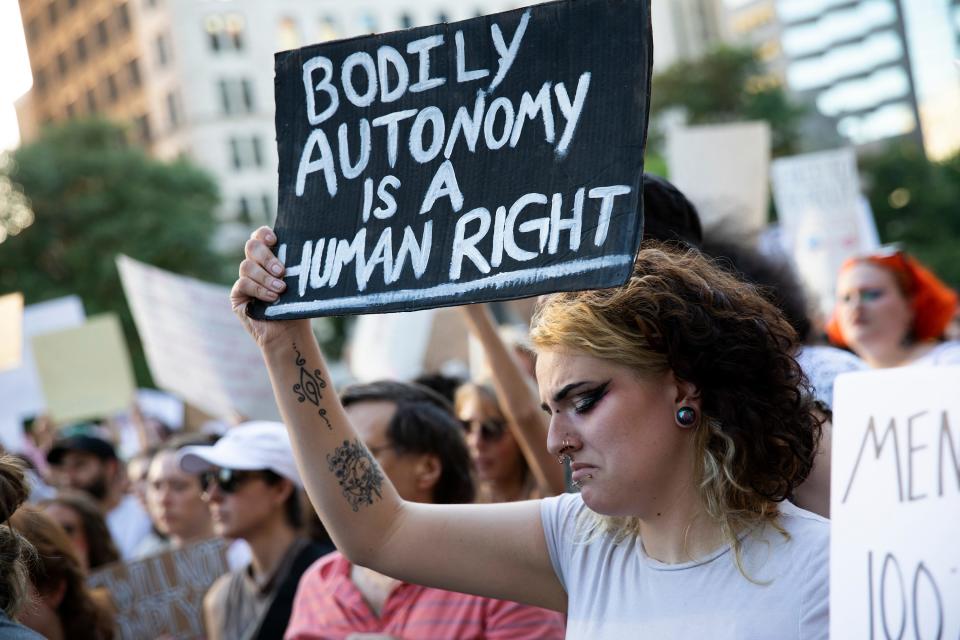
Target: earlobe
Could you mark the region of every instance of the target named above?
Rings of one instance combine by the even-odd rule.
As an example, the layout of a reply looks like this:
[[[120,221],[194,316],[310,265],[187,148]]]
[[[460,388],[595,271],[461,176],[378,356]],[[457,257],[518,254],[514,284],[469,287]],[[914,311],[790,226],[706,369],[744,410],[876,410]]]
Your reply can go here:
[[[431,490],[439,481],[442,470],[442,465],[438,457],[432,454],[425,454],[421,458],[417,466],[417,483],[419,489],[427,491]]]

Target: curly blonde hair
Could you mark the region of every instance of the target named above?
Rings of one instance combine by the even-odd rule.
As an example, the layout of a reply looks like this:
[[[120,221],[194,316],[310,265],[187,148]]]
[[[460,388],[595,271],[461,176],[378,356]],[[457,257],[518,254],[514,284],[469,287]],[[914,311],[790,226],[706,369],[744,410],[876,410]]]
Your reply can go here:
[[[777,520],[779,502],[787,498],[810,472],[820,437],[820,422],[814,415],[805,377],[792,354],[796,346],[796,334],[782,315],[753,288],[716,266],[698,252],[650,242],[639,252],[631,279],[621,288],[555,294],[542,301],[532,322],[531,337],[536,349],[564,349],[578,351],[632,368],[640,374],[662,374],[671,370],[678,379],[694,384],[701,394],[702,414],[695,438],[696,457],[695,474],[703,507],[733,549],[735,562],[743,574],[741,533],[769,523],[786,536]],[[611,534],[619,541],[640,534],[640,519],[591,514],[586,523],[587,535]]]

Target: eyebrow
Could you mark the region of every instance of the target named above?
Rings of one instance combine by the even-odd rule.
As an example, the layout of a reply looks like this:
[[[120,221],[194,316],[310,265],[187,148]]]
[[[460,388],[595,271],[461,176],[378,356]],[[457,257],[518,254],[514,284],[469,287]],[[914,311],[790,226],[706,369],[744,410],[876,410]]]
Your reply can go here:
[[[568,396],[570,392],[581,386],[589,384],[588,380],[571,383],[566,385],[554,394],[552,401],[556,403],[561,401]],[[549,408],[546,402],[543,402],[540,407],[549,412]]]

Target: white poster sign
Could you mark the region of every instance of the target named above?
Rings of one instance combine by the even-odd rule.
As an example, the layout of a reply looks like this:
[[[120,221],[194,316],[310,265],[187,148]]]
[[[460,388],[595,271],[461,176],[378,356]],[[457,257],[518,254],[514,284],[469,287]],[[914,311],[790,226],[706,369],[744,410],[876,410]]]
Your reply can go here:
[[[357,318],[349,350],[349,363],[352,374],[360,382],[368,382],[381,379],[408,380],[415,378],[422,372],[423,364],[433,326],[436,308],[422,311],[363,315]]]
[[[259,351],[231,310],[228,288],[177,275],[139,262],[121,255],[117,260],[122,282],[154,380],[159,387],[176,395],[213,416],[229,421],[239,415],[247,419],[278,419],[278,414],[266,369]]]
[[[828,315],[833,308],[836,278],[840,265],[849,257],[874,250],[879,246],[878,236],[869,205],[861,195],[855,153],[851,148],[784,158],[774,161],[771,174],[778,217],[784,231],[786,244],[802,280],[818,302],[822,313]]]
[[[831,510],[832,523],[830,587],[831,637],[849,640],[880,638],[960,638],[960,497],[960,367],[913,367],[842,375],[836,381],[832,451]]]
[[[769,192],[768,179],[770,161],[771,135],[767,122],[744,122],[728,124],[670,128],[667,137],[667,158],[671,181],[696,205],[704,230],[717,232],[734,239],[756,237],[767,222]]]
[[[18,451],[22,437],[22,420],[43,413],[46,405],[30,342],[32,337],[81,325],[86,321],[82,302],[78,296],[69,296],[27,306],[23,310],[21,366],[0,373],[0,424],[5,425],[1,430],[3,444],[12,450]]]

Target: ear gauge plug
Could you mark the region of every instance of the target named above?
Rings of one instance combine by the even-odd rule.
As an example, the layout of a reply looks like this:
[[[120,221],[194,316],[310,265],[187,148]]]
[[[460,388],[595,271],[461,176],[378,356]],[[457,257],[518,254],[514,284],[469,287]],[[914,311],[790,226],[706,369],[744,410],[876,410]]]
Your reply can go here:
[[[696,411],[690,407],[684,406],[679,409],[676,414],[676,421],[679,427],[687,429],[694,426],[697,421]]]

